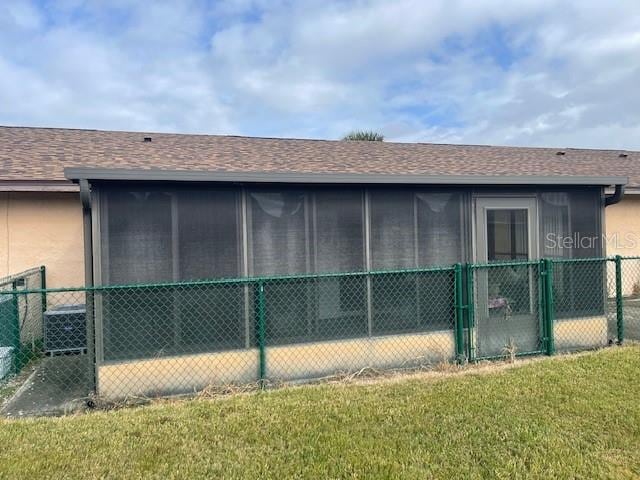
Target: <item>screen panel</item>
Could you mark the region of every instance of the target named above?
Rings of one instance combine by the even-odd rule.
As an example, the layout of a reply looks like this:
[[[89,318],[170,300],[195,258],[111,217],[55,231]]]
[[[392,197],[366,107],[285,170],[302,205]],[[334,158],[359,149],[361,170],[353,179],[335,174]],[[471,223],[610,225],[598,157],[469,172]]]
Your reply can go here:
[[[241,273],[241,243],[239,211],[239,191],[235,189],[183,190],[178,192],[178,226],[179,280],[197,280],[201,279],[239,277]]]
[[[601,210],[599,189],[586,188],[579,190],[554,191],[540,192],[540,218],[541,252],[543,257],[556,258],[589,258],[599,256],[603,253],[603,242],[600,229],[600,218]]]
[[[241,272],[241,245],[239,205],[240,191],[236,188],[207,187],[193,188],[169,185],[120,184],[101,187],[100,192],[101,214],[102,281],[106,284],[158,283],[240,276]],[[104,356],[105,361],[190,353],[240,347],[245,344],[244,286],[231,286],[139,288],[105,292],[102,297]]]
[[[364,193],[362,189],[321,189],[314,192],[315,272],[320,273],[365,271]],[[339,277],[322,279],[316,282],[317,308],[315,312],[315,329],[312,336],[323,338],[342,338],[367,334],[366,289],[366,279],[362,277]]]
[[[147,283],[173,280],[173,268],[172,205],[175,201],[175,192],[167,191],[155,188],[130,188],[124,187],[103,191],[102,197],[103,206],[101,219],[103,223],[101,243],[104,257],[109,261],[102,263],[103,282],[109,284]]]
[[[308,216],[308,193],[301,190],[279,189],[256,189],[249,192],[250,211],[249,236],[249,244],[251,263],[249,272],[253,275],[267,275],[308,273],[310,259],[309,244],[310,224]]]
[[[462,208],[462,194],[458,192],[434,191],[436,192],[419,191],[416,195],[418,237],[418,266],[448,265],[464,261],[463,254],[463,247],[464,243],[462,231],[463,227]]]
[[[600,189],[592,188],[584,188],[561,191],[549,191],[540,193],[541,231],[541,252],[544,257],[563,259],[600,257],[603,252],[603,241],[600,230],[600,220],[601,208]],[[602,315],[604,311],[605,265],[603,261],[590,263],[558,264],[554,266],[554,289],[555,309],[557,318],[566,318],[582,316]]]
[[[364,234],[364,195],[362,190],[328,189],[315,191],[314,195],[315,229],[315,273],[321,273],[361,271],[365,269]]]
[[[412,190],[371,189],[370,194],[370,207],[371,253],[372,269],[377,270],[410,268],[416,265],[415,236],[415,196]]]

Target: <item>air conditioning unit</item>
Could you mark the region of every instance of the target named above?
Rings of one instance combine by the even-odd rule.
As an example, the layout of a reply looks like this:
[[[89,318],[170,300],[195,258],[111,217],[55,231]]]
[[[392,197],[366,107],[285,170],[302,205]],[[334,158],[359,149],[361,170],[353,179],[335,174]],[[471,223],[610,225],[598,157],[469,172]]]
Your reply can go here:
[[[87,348],[86,337],[86,308],[84,304],[76,305],[60,305],[48,310],[44,314],[44,349],[46,353],[51,354],[74,353],[81,353],[85,352]]]
[[[13,347],[0,346],[0,380],[2,380],[14,371],[14,362]]]
[[[16,341],[15,337],[16,333],[15,331],[16,325],[14,297],[8,294],[0,294],[0,381],[4,379],[14,371],[14,348]]]

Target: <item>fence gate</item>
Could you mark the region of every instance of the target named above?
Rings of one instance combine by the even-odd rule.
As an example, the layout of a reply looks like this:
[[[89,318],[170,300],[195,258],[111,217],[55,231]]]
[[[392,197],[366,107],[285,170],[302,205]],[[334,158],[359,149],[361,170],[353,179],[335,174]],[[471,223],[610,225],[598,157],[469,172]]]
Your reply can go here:
[[[475,302],[475,329],[471,330],[475,338],[471,339],[471,344],[475,344],[475,358],[486,358],[539,353],[543,352],[545,335],[544,324],[544,314],[542,306],[542,297],[543,291],[540,261],[521,263],[486,264],[472,267]]]

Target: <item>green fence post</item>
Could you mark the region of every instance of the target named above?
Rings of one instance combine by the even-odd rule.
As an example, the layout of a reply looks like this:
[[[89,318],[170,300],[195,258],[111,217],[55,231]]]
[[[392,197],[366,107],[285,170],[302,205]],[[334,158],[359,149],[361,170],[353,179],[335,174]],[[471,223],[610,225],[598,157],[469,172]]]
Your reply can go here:
[[[257,331],[259,351],[259,379],[260,387],[264,389],[264,383],[266,375],[266,363],[265,340],[265,299],[264,284],[261,280],[257,285],[258,295],[257,301],[258,319]]]
[[[40,289],[42,290],[41,295],[41,301],[42,313],[46,312],[47,308],[47,304],[46,281],[46,268],[44,265],[40,267]]]
[[[19,300],[17,292],[17,283],[14,279],[12,283],[12,294],[11,331],[12,345],[14,349],[13,356],[14,354],[14,374],[18,374],[22,368],[21,355],[20,330],[19,305]]]
[[[550,259],[544,259],[544,284],[545,290],[544,295],[545,315],[546,351],[547,355],[552,355],[555,353],[554,332],[554,313],[553,282],[553,261]]]
[[[468,358],[470,362],[474,362],[476,357],[474,336],[475,334],[475,311],[473,277],[473,264],[466,264],[467,289],[468,319],[467,317],[468,327]]]
[[[455,339],[456,359],[458,363],[464,363],[464,315],[463,296],[462,273],[462,266],[460,263],[456,263],[454,269],[454,292],[455,314]]]
[[[538,262],[538,305],[539,325],[539,329],[541,337],[540,350],[546,350],[546,346],[548,341],[548,336],[546,320],[547,313],[546,312],[546,303],[545,299],[546,295],[545,288],[546,288],[545,277],[545,267],[544,260],[540,259]]]
[[[617,335],[618,337],[618,344],[622,345],[624,338],[624,322],[623,299],[622,276],[622,257],[616,254],[615,259],[616,304]]]

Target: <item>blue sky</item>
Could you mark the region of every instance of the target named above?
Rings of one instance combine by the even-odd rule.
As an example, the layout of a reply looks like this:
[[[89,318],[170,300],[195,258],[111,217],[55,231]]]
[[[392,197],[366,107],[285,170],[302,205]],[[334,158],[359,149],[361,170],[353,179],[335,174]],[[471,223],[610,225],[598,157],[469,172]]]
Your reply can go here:
[[[162,1],[138,2],[123,0],[1,0],[0,5],[0,124],[334,139],[355,128],[375,129],[395,141],[640,149],[640,4],[637,0],[601,1],[522,0],[510,2],[494,0],[297,0]]]

